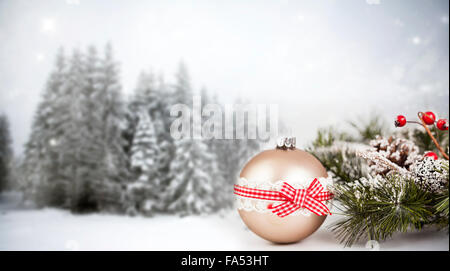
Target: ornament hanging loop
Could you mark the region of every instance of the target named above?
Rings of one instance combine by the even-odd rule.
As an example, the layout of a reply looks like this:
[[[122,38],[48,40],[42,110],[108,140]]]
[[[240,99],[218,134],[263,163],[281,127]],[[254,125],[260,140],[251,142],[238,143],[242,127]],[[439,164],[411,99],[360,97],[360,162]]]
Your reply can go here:
[[[296,137],[280,137],[277,141],[277,145],[276,149],[288,150],[289,149],[295,149],[296,147]]]

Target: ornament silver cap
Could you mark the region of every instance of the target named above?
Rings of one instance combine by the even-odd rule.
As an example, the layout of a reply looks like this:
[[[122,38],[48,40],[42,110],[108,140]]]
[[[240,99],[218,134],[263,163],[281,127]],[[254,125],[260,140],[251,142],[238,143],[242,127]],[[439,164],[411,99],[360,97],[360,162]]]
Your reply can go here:
[[[296,147],[296,137],[279,137],[277,141],[277,149],[284,149],[282,150],[291,149],[295,149]]]

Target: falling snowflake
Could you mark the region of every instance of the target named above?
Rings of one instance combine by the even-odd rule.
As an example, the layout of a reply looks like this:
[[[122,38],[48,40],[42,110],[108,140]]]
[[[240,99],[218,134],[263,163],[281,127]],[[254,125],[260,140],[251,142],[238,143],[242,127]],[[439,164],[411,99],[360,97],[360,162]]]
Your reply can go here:
[[[58,140],[54,138],[51,138],[49,141],[50,146],[52,146],[53,147],[58,145]]]
[[[45,55],[41,53],[37,53],[36,55],[36,59],[38,62],[42,62],[45,58]]]
[[[300,14],[296,16],[296,20],[300,22],[304,21],[305,19],[306,18],[302,15]]]
[[[416,36],[411,39],[413,40],[411,40],[414,45],[419,45],[422,41],[420,37],[418,36]]]
[[[41,31],[44,33],[49,34],[55,32],[56,27],[56,23],[54,19],[52,18],[44,18],[41,22]]]

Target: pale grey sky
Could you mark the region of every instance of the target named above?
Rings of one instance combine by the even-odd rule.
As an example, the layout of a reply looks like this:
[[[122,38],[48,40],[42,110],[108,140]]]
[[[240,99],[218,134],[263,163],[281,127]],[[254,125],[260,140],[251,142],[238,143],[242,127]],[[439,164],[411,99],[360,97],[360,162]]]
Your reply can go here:
[[[280,107],[280,120],[291,128],[299,143],[304,144],[313,137],[318,126],[339,125],[342,121],[370,114],[374,109],[389,119],[400,113],[413,115],[419,110],[433,110],[448,116],[449,70],[449,1],[427,0],[371,0],[223,1],[65,0],[0,0],[0,112],[5,112],[10,118],[15,151],[20,153],[28,136],[34,111],[50,70],[58,47],[63,45],[68,53],[74,48],[84,48],[91,44],[101,47],[108,41],[112,42],[117,60],[121,62],[121,74],[124,92],[129,94],[133,89],[140,70],[149,68],[163,72],[170,82],[181,58],[188,66],[195,89],[205,85],[210,90],[218,93],[224,101],[231,102],[238,96],[243,96],[256,103],[277,103]]]

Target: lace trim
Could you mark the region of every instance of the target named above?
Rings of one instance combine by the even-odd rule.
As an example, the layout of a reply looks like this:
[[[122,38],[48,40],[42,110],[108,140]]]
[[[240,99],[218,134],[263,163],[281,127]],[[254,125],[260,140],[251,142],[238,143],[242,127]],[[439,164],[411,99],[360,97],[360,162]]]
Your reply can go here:
[[[281,202],[279,201],[275,201],[256,199],[248,198],[235,195],[236,197],[236,204],[238,209],[248,211],[255,211],[261,213],[272,213],[270,209],[268,209],[268,204],[276,204]],[[276,191],[280,191],[282,186],[285,181],[279,180],[273,183],[269,181],[263,182],[259,182],[251,181],[241,177],[238,179],[237,184],[241,186],[260,189]],[[328,177],[321,177],[317,178],[324,188],[324,191],[330,191],[333,183],[332,177]],[[288,183],[296,189],[306,189],[311,184],[312,180],[306,181],[289,181]],[[313,213],[305,208],[301,208],[289,215],[300,215],[309,216]],[[324,203],[331,211],[331,201],[325,201]]]

